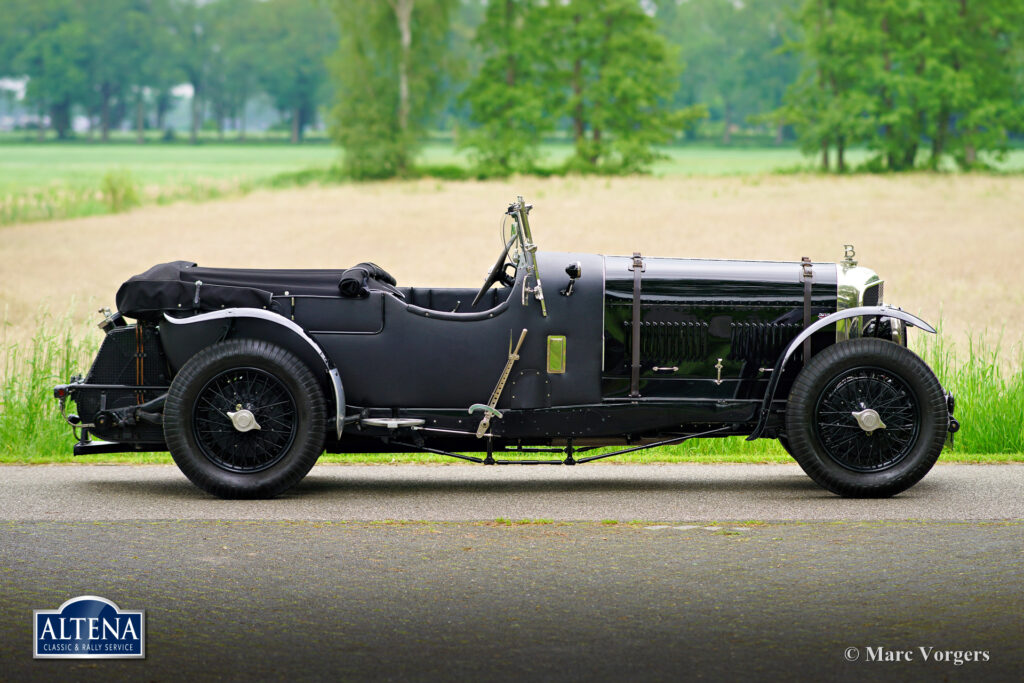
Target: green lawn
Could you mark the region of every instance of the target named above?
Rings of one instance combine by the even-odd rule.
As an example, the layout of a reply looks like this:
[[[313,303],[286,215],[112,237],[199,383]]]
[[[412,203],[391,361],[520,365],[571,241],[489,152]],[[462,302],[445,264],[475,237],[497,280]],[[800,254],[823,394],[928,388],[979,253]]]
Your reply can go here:
[[[272,177],[277,174],[312,167],[328,167],[339,160],[339,150],[326,144],[297,145],[277,144],[243,145],[236,144],[166,145],[155,143],[144,145],[116,144],[63,144],[48,143],[40,145],[28,144],[0,144],[0,194],[53,185],[80,187],[97,187],[102,176],[110,170],[127,170],[142,185],[178,185],[203,180],[255,180]]]
[[[287,185],[323,176],[320,172],[339,165],[340,150],[323,140],[298,145],[264,141],[248,143],[205,141],[199,145],[150,141],[141,146],[125,140],[108,143],[70,142],[13,142],[0,136],[0,225],[110,213],[124,210],[139,204],[166,203],[183,200],[200,201],[245,193],[256,187]],[[666,150],[668,158],[654,165],[654,175],[725,175],[769,172],[800,167],[803,157],[793,148],[723,148],[694,146]],[[469,166],[469,155],[442,139],[422,146],[418,162],[425,167]],[[569,143],[551,143],[544,147],[542,163],[550,168],[560,165],[573,151]]]
[[[312,168],[327,168],[338,163],[340,156],[338,148],[323,142],[294,145],[282,143],[206,143],[199,145],[149,143],[138,145],[122,142],[105,144],[80,142],[63,144],[50,142],[42,144],[0,142],[0,196],[54,186],[81,188],[97,188],[104,174],[112,170],[126,170],[142,185],[173,186],[208,181],[256,182],[283,173]],[[652,170],[655,175],[728,175],[752,173],[766,173],[812,167],[814,162],[791,146],[769,147],[724,147],[701,143],[688,146],[665,148],[667,159],[656,163]],[[446,142],[431,142],[423,147],[418,161],[425,165],[467,165],[469,156]],[[551,143],[544,146],[542,164],[554,166],[565,160],[572,152],[570,143]],[[1024,150],[1014,150],[1000,168],[1015,171],[1024,170]],[[852,150],[848,156],[849,164],[861,163],[867,156],[863,150]]]
[[[819,159],[805,156],[796,148],[790,145],[753,147],[749,146],[726,147],[704,142],[664,148],[660,151],[668,158],[656,162],[651,169],[654,176],[689,175],[719,176],[787,172],[798,170],[814,171]],[[426,145],[420,156],[420,162],[427,165],[438,164],[452,164],[463,165],[468,163],[468,154],[457,150],[450,144],[437,142]],[[570,142],[545,144],[542,149],[540,165],[554,167],[567,160],[574,150]],[[1008,172],[1024,171],[1024,149],[1013,149],[1003,162],[992,161],[998,169]],[[869,155],[865,149],[853,149],[846,154],[846,163],[852,167],[868,161]],[[954,170],[950,164],[948,170]]]
[[[319,181],[331,176],[326,171],[339,166],[341,152],[322,138],[295,146],[279,140],[259,140],[246,143],[205,140],[200,145],[151,141],[139,146],[123,137],[111,143],[90,143],[85,141],[33,143],[0,134],[0,225],[95,215],[123,211],[141,204],[163,204],[180,201],[201,201],[244,194],[258,187],[279,187]],[[753,146],[745,144],[729,147],[703,142],[663,149],[665,158],[655,163],[651,169],[654,176],[716,176],[814,171],[815,159],[805,157],[793,146]],[[462,175],[455,167],[468,168],[471,161],[466,151],[456,149],[449,140],[434,139],[422,147],[417,162],[425,172],[445,177]],[[541,166],[552,169],[560,166],[574,151],[569,142],[551,142],[542,147]],[[1024,148],[1013,151],[998,167],[1007,172],[1024,172]],[[846,158],[852,167],[868,158],[865,150],[851,150]]]
[[[690,146],[665,148],[661,150],[668,158],[655,163],[651,170],[654,175],[709,175],[713,176],[768,173],[789,170],[805,166],[810,167],[813,162],[791,146],[771,147],[722,147],[706,144],[695,144]],[[431,143],[423,149],[420,160],[424,165],[468,164],[468,154],[457,150],[452,145],[441,143]],[[567,160],[574,153],[571,142],[545,144],[542,150],[540,162],[542,166],[555,167]],[[852,157],[855,163],[865,160],[866,155],[860,152]],[[1021,161],[1024,166],[1024,154]]]

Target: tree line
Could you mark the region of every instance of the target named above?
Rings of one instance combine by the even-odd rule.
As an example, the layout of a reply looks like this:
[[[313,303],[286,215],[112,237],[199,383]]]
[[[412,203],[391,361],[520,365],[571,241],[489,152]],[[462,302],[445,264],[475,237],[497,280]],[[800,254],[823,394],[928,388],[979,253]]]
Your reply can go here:
[[[75,111],[85,114],[104,140],[123,122],[132,121],[141,141],[145,127],[164,129],[175,86],[186,82],[192,89],[190,135],[194,143],[205,118],[212,119],[221,132],[229,121],[245,137],[245,105],[259,92],[265,93],[291,125],[293,141],[298,141],[329,96],[326,58],[338,45],[337,29],[330,8],[309,0],[116,0],[83,3],[78,0],[0,0],[0,75],[27,77],[26,102],[37,110],[41,121],[45,115],[59,138],[69,137]]]
[[[939,165],[948,157],[967,168],[981,163],[983,152],[1000,152],[1024,125],[1023,0],[763,0],[241,0],[0,0],[0,75],[28,77],[26,100],[62,138],[71,134],[71,115],[84,112],[103,138],[129,120],[140,133],[147,127],[163,128],[176,84],[191,85],[191,138],[210,119],[220,131],[229,125],[244,137],[246,104],[258,94],[268,95],[298,142],[309,125],[322,117],[343,149],[347,173],[356,177],[383,177],[413,173],[419,148],[431,130],[448,129],[484,175],[541,170],[541,142],[556,137],[571,140],[573,152],[565,169],[587,172],[631,172],[648,168],[662,144],[696,136],[698,128],[728,144],[737,130],[756,128],[778,140],[795,135],[804,151],[819,155],[824,169],[847,170],[846,151],[855,146],[871,150],[869,168],[894,170]]]
[[[634,0],[578,0],[561,4],[532,0],[493,0],[487,3],[472,40],[478,66],[454,101],[465,110],[459,145],[470,148],[479,169],[488,174],[535,170],[541,141],[564,124],[574,145],[571,168],[623,173],[644,168],[654,159],[653,145],[669,142],[705,111],[701,106],[676,106],[674,99],[681,69],[678,56],[652,17]],[[338,4],[339,24],[354,29],[342,32],[335,81],[339,91],[334,110],[335,134],[345,151],[349,172],[363,178],[407,173],[424,129],[443,102],[444,72],[437,67],[444,64],[450,15],[459,9],[453,0],[390,0],[386,3],[365,0]]]
[[[786,85],[796,79],[799,57],[783,50],[794,23],[796,0],[744,4],[727,0],[492,0],[488,2],[447,0],[352,0],[335,5],[342,32],[332,81],[337,89],[332,119],[334,137],[343,145],[348,171],[359,177],[383,177],[407,172],[426,128],[436,123],[438,111],[452,119],[459,147],[468,148],[479,173],[538,172],[542,142],[553,136],[568,137],[574,150],[564,169],[585,172],[627,173],[646,169],[657,157],[657,146],[695,135],[696,120],[716,120],[726,145],[738,125],[774,126],[780,142],[785,125],[762,117],[782,106]]]
[[[797,127],[804,151],[820,154],[822,169],[846,170],[845,151],[854,145],[864,146],[873,153],[868,165],[873,170],[906,170],[921,164],[937,169],[948,156],[964,169],[980,164],[979,151],[1005,152],[1010,133],[1020,133],[1024,125],[1024,5],[1020,0],[937,0],[926,2],[903,2],[888,0],[807,0],[797,16],[802,36],[790,46],[804,57],[802,69],[777,116]]]

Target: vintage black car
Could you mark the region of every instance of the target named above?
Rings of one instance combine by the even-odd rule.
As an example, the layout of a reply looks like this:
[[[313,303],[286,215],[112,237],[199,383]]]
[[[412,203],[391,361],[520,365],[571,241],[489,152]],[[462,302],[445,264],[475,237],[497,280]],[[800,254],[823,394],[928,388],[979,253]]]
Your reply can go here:
[[[847,496],[889,496],[907,489],[928,473],[957,424],[952,399],[926,364],[906,346],[908,325],[934,333],[927,322],[883,302],[883,281],[856,263],[850,246],[842,263],[766,262],[611,256],[537,251],[530,228],[529,207],[519,197],[506,211],[501,252],[479,290],[405,287],[376,264],[362,263],[346,270],[254,270],[207,268],[185,261],[160,264],[124,283],[100,327],[107,333],[89,373],[54,389],[66,419],[80,432],[74,454],[166,450],[194,484],[220,497],[270,497],[301,481],[322,453],[431,452],[486,464],[579,464],[630,451],[702,437],[777,438],[811,478],[830,491]],[[68,398],[77,405],[77,416],[63,411]]]

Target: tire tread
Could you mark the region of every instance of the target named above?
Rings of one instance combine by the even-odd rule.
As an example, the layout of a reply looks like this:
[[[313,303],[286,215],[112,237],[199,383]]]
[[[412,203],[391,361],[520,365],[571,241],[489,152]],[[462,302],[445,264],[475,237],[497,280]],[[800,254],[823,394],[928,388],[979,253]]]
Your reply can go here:
[[[928,365],[909,349],[891,342],[877,339],[863,338],[838,343],[814,356],[797,377],[789,394],[786,413],[786,430],[791,454],[804,471],[818,484],[833,492],[846,497],[888,497],[906,490],[921,480],[936,462],[946,441],[947,430],[941,419],[947,415],[945,395],[939,382]],[[916,391],[922,415],[922,436],[905,459],[892,468],[875,473],[856,473],[833,462],[818,445],[809,427],[820,390],[818,386],[843,370],[850,363],[869,362],[897,372],[913,387],[921,387],[924,391]]]
[[[172,382],[164,409],[164,435],[169,450],[175,462],[188,479],[200,488],[220,498],[269,498],[279,495],[299,482],[310,470],[323,451],[325,437],[326,405],[320,385],[307,367],[292,353],[274,344],[252,339],[231,339],[211,346],[194,355],[179,371]],[[231,360],[255,364],[266,364],[282,372],[297,385],[296,408],[302,422],[302,412],[306,412],[307,433],[299,433],[285,458],[266,471],[270,475],[247,480],[257,474],[233,474],[218,468],[207,460],[191,442],[188,419],[184,417],[190,413],[189,393],[199,381],[205,381],[204,374]]]

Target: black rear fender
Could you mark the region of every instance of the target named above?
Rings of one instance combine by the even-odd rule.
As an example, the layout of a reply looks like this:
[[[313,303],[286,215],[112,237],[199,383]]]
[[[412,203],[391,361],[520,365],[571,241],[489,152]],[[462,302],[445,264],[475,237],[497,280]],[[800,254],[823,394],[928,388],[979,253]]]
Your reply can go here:
[[[161,339],[171,369],[176,374],[185,363],[201,350],[223,340],[247,338],[265,341],[290,351],[306,365],[318,380],[332,409],[331,414],[339,439],[342,431],[345,408],[344,392],[338,372],[317,343],[295,322],[278,314],[258,309],[227,309],[183,318],[176,318],[165,314],[159,326]]]

